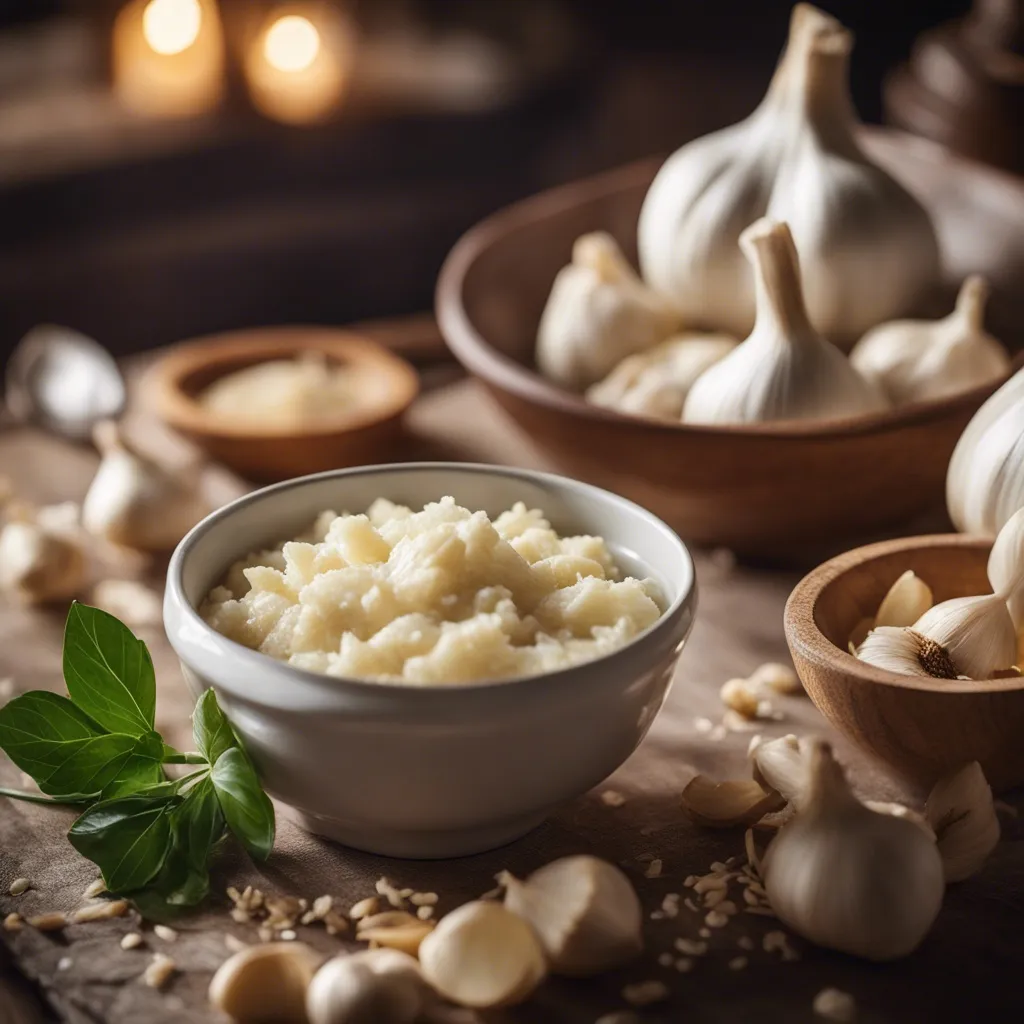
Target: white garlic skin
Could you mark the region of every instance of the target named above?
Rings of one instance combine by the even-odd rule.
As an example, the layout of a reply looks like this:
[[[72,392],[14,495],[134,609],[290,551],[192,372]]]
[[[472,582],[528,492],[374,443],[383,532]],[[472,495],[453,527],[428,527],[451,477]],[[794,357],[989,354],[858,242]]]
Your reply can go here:
[[[1018,371],[984,403],[971,420],[958,442],[951,459],[947,475],[946,498],[950,517],[960,532],[994,536],[1014,513],[1024,506],[1024,367]]]
[[[578,977],[594,975],[620,966],[637,957],[643,949],[641,904],[630,881],[618,867],[598,858],[581,855],[558,859],[540,868],[523,881],[507,876],[505,906],[526,920],[536,932],[554,973]]]
[[[990,554],[987,569],[988,578],[995,592],[1005,598],[1015,629],[1019,632],[1024,628],[1024,506],[1009,518],[998,534]]]
[[[1017,634],[1004,596],[997,595],[952,598],[932,607],[911,628],[916,632],[936,642],[945,649],[958,674],[976,680],[990,679],[996,671],[1009,668],[1015,663],[1017,651]]]
[[[926,677],[928,674],[919,660],[920,643],[905,627],[883,626],[871,629],[856,651],[856,656],[864,662],[894,673]]]
[[[85,555],[79,542],[72,536],[50,530],[37,517],[8,521],[0,530],[0,590],[8,591],[27,603],[45,603],[69,599],[79,593],[85,581],[87,567]]]
[[[808,320],[801,289],[800,266],[790,230],[786,224],[763,219],[750,226],[740,238],[741,247],[756,270],[758,316],[752,333],[735,349],[700,376],[690,390],[683,409],[683,422],[697,424],[752,424],[776,421],[812,419],[822,421],[867,414],[886,408],[886,401],[873,385],[863,379],[836,347],[818,335]]]
[[[818,741],[810,752],[808,799],[792,821],[784,826],[770,845],[763,861],[764,884],[772,909],[783,922],[813,943],[871,960],[884,961],[908,955],[921,943],[939,913],[945,888],[942,863],[935,844],[922,828],[906,820],[869,810],[854,797],[828,746]]]
[[[413,1024],[424,1008],[427,992],[415,958],[399,951],[388,949],[373,949],[350,955],[336,957],[324,964],[312,979],[306,994],[306,1014],[310,1024]]]
[[[539,369],[548,378],[569,388],[581,389],[602,379],[624,358],[653,347],[667,338],[679,324],[678,314],[668,301],[652,292],[641,282],[611,236],[601,231],[580,237],[574,245],[572,263],[562,269],[556,278],[538,328],[536,358]]]
[[[983,314],[989,288],[981,277],[973,276],[964,281],[954,312],[938,321],[906,320],[884,324],[868,332],[854,347],[850,356],[851,363],[866,378],[876,383],[896,405],[940,399],[997,381],[1009,372],[1010,358],[1002,345],[983,329]]]
[[[794,7],[788,44],[763,102],[745,121],[682,146],[660,169],[642,206],[638,235],[640,263],[645,281],[674,301],[686,322],[744,337],[755,322],[754,282],[735,245],[743,229],[763,215],[789,222],[805,265],[805,292],[811,321],[826,337],[848,348],[872,326],[908,313],[939,277],[939,250],[933,226],[924,208],[895,180],[866,156],[855,137],[857,121],[848,90],[847,73],[852,37],[835,19],[802,2]]]

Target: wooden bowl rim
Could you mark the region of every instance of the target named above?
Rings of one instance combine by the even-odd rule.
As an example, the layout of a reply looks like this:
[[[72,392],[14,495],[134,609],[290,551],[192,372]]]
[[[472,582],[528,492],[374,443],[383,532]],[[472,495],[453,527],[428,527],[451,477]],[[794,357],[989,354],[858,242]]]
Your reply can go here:
[[[666,436],[679,435],[698,438],[772,439],[784,444],[810,440],[828,440],[889,433],[954,417],[975,409],[1024,364],[1024,352],[1013,359],[1010,371],[996,381],[950,396],[870,414],[823,421],[780,421],[756,425],[694,425],[641,417],[594,405],[496,350],[473,326],[462,301],[466,276],[480,255],[498,241],[519,229],[586,202],[610,196],[662,164],[662,158],[647,159],[539,193],[507,206],[481,220],[458,240],[443,264],[435,292],[436,315],[442,333],[452,353],[467,370],[494,387],[536,405],[580,419],[622,425]],[[864,127],[864,137],[887,146],[920,148],[990,180],[990,184],[1018,191],[1024,203],[1024,182],[964,158],[956,157],[935,144],[892,129]]]
[[[330,326],[282,325],[214,333],[180,342],[167,351],[145,373],[142,382],[143,395],[154,404],[158,417],[183,432],[210,438],[266,440],[335,438],[392,420],[406,410],[419,394],[419,378],[412,365],[374,340],[351,331]],[[313,426],[301,426],[255,428],[250,425],[236,425],[207,410],[181,386],[184,378],[198,370],[223,365],[225,375],[236,361],[254,355],[251,365],[281,357],[295,356],[297,350],[318,350],[345,362],[357,363],[391,379],[390,393],[383,403],[321,420]]]
[[[1024,678],[981,680],[944,680],[902,675],[867,664],[834,644],[822,633],[815,620],[815,610],[820,596],[826,587],[854,568],[883,557],[904,552],[941,548],[967,548],[987,552],[992,546],[992,538],[962,534],[933,534],[892,539],[852,549],[825,562],[806,575],[791,592],[784,611],[784,631],[791,649],[802,658],[821,669],[839,673],[861,682],[940,694],[983,694],[1024,691]]]

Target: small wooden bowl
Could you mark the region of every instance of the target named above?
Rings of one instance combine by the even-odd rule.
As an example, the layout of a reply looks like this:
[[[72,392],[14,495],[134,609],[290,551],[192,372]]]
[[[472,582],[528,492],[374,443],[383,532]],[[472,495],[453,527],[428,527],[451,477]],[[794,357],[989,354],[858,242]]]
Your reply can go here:
[[[952,534],[903,538],[862,547],[833,558],[808,574],[792,592],[785,610],[785,632],[797,672],[816,707],[840,732],[906,777],[924,785],[972,760],[979,760],[991,785],[999,791],[1024,783],[1024,678],[978,681],[952,681],[900,675],[866,664],[848,652],[847,641],[859,621],[874,616],[889,587],[905,570],[912,570],[932,588],[936,602],[959,596],[992,592],[985,572],[991,540]]]
[[[637,214],[659,161],[648,161],[533,197],[491,216],[464,236],[449,256],[439,279],[436,304],[440,327],[455,356],[567,474],[616,490],[649,508],[695,543],[723,545],[748,555],[785,559],[814,545],[840,550],[941,504],[948,461],[959,435],[992,387],[981,387],[951,398],[845,421],[725,427],[704,427],[647,420],[598,407],[545,379],[535,368],[533,358],[537,326],[557,270],[569,261],[574,239],[588,231],[607,230],[635,257]],[[1001,334],[1005,343],[1019,347],[1024,315],[1014,304],[1017,285],[1003,283],[1006,264],[1024,268],[1024,256],[1007,241],[1009,225],[1024,238],[1024,184],[899,133],[865,130],[864,143],[875,158],[921,195],[934,215],[954,281],[975,270],[994,278],[992,321],[1011,322],[1016,335]]]
[[[167,424],[191,440],[213,457],[249,479],[264,482],[284,479],[316,472],[383,461],[400,436],[402,415],[418,394],[418,377],[411,365],[375,342],[344,330],[328,327],[271,327],[207,336],[175,346],[148,371],[142,382],[143,402]],[[237,424],[203,407],[196,398],[206,386],[228,373],[272,359],[291,359],[303,352],[318,352],[365,375],[374,390],[373,402],[338,408],[337,416],[306,427],[257,429],[251,424]]]

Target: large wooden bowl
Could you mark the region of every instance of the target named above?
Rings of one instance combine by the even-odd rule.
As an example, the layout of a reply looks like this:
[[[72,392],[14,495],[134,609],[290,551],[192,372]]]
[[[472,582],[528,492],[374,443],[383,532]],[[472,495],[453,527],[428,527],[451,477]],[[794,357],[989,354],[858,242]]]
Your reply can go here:
[[[713,428],[649,421],[600,408],[542,378],[533,366],[533,351],[538,321],[557,270],[569,260],[573,241],[585,232],[603,228],[615,235],[627,253],[635,253],[637,212],[659,162],[645,162],[534,197],[501,211],[471,230],[452,251],[440,276],[436,299],[440,326],[453,353],[566,473],[617,490],[658,513],[691,541],[727,546],[749,555],[774,556],[809,545],[828,544],[840,551],[842,538],[861,540],[941,502],[946,468],[956,439],[991,388],[980,388],[951,399],[860,419],[818,426],[802,424]],[[1024,182],[947,155],[935,146],[894,132],[866,132],[866,143],[877,158],[919,192],[934,213],[950,269],[951,281],[974,269],[996,278],[993,308],[1002,323],[1024,323],[1014,302],[1021,289],[1002,284],[1009,266],[1024,274]]]
[[[828,561],[807,575],[792,592],[785,610],[785,632],[797,672],[815,705],[839,731],[906,777],[925,785],[970,761],[979,760],[992,787],[1002,791],[1024,783],[1024,678],[981,681],[944,680],[895,674],[862,662],[847,651],[848,640],[860,621],[873,617],[888,589],[905,570],[912,570],[932,588],[936,602],[954,597],[992,592],[985,572],[991,540],[954,534],[897,539],[855,549]]]

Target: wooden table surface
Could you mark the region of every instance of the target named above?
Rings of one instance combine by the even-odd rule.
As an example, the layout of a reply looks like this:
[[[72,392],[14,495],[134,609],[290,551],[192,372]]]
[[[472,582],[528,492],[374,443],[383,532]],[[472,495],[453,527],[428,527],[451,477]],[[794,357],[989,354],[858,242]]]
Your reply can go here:
[[[667,702],[642,747],[605,785],[560,809],[545,825],[518,842],[492,853],[450,862],[402,862],[354,852],[308,836],[279,814],[278,846],[267,864],[257,868],[231,847],[215,862],[213,898],[200,912],[182,919],[174,945],[161,941],[145,925],[146,947],[122,951],[118,939],[139,922],[127,919],[69,927],[64,933],[0,932],[0,1024],[55,1019],[81,1024],[154,1024],[217,1021],[204,996],[212,972],[227,955],[224,934],[257,942],[255,926],[231,922],[224,886],[253,883],[266,890],[311,898],[329,892],[345,907],[371,893],[377,877],[440,894],[441,913],[491,888],[495,872],[505,867],[520,875],[566,852],[595,852],[626,867],[650,917],[668,893],[684,893],[684,876],[706,872],[713,861],[743,855],[742,831],[708,832],[686,822],[677,795],[696,770],[726,776],[744,775],[751,736],[831,731],[804,696],[776,698],[781,720],[758,722],[752,731],[706,731],[723,718],[717,692],[724,679],[750,673],[761,661],[787,659],[781,624],[784,601],[798,574],[732,566],[724,553],[698,553],[699,615]],[[647,953],[633,967],[588,981],[550,980],[522,1007],[461,1018],[506,1024],[588,1023],[626,1006],[619,993],[625,983],[658,978],[670,987],[670,1000],[638,1014],[650,1022],[813,1022],[811,1003],[818,990],[831,985],[855,995],[860,1020],[877,1024],[1022,1019],[1024,990],[1017,975],[1024,964],[1024,833],[1017,816],[1024,794],[1009,794],[1003,841],[981,874],[949,890],[940,920],[918,953],[898,963],[877,966],[794,942],[801,959],[789,963],[762,949],[764,934],[778,927],[776,920],[740,913],[730,926],[712,933],[709,952],[686,975],[657,963],[677,937],[695,938],[704,921],[690,910],[646,923]],[[73,909],[96,873],[65,841],[71,814],[0,798],[0,915]],[[461,381],[426,392],[411,412],[407,457],[441,457],[551,468],[473,382]],[[96,457],[26,428],[0,433],[0,471],[12,477],[18,491],[43,502],[82,496]],[[62,689],[59,652],[65,608],[36,612],[0,603],[0,679],[9,695],[31,688]],[[153,653],[158,680],[157,726],[171,743],[188,745],[191,700],[159,624],[138,629]],[[920,800],[837,738],[837,748],[861,794],[878,799]],[[171,953],[180,970],[164,993],[141,985],[140,975],[155,950]],[[309,926],[299,936],[327,953],[354,944]],[[30,877],[34,887],[20,898],[6,895],[12,878]],[[0,758],[0,785],[19,785],[18,770]],[[608,806],[599,796],[610,788],[626,797],[621,807]],[[644,877],[650,858],[663,860],[661,877]],[[162,567],[151,566],[142,576],[158,589]],[[739,970],[729,966],[739,955],[748,959]]]

